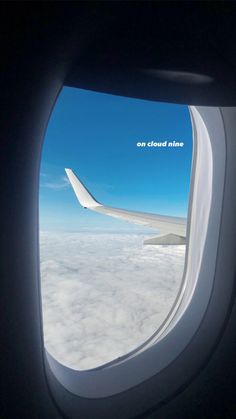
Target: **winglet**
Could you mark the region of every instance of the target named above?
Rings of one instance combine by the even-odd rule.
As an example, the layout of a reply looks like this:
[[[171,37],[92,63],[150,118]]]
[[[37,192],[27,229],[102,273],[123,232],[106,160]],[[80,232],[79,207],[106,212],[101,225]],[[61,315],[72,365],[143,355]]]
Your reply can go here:
[[[65,171],[71,184],[76,195],[81,205],[85,208],[92,208],[97,207],[102,205],[98,202],[96,200],[82,183],[77,177],[71,169],[65,168]]]

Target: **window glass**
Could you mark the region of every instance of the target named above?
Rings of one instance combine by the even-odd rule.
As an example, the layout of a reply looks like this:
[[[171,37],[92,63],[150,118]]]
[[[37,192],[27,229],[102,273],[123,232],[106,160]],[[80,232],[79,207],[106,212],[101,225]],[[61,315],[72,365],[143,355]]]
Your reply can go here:
[[[42,298],[45,344],[48,351],[63,364],[78,370],[89,369],[102,365],[128,353],[144,343],[161,325],[172,308],[180,287],[183,274],[186,245],[144,244],[150,239],[158,237],[161,231],[144,224],[136,224],[83,208],[80,204],[65,172],[65,168],[71,168],[88,190],[99,202],[107,206],[145,213],[159,214],[186,219],[188,207],[192,154],[192,128],[187,106],[141,100],[70,88],[63,88],[50,119],[43,148],[40,177],[40,239]]]

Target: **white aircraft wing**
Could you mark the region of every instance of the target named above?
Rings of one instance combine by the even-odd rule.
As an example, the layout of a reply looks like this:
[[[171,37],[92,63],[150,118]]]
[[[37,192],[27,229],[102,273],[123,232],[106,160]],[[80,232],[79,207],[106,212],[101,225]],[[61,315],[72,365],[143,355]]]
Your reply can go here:
[[[186,218],[167,216],[150,213],[129,210],[107,206],[100,203],[95,199],[71,169],[65,169],[67,175],[77,197],[81,205],[85,208],[104,214],[127,221],[131,223],[142,225],[149,227],[158,229],[161,235],[153,239],[146,240],[144,244],[185,244],[186,232]]]

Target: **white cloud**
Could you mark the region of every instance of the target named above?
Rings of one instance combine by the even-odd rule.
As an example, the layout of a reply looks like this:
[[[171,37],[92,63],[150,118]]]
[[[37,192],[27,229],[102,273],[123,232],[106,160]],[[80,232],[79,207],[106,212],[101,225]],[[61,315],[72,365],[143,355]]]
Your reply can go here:
[[[43,187],[55,190],[58,190],[67,189],[70,185],[68,178],[65,176],[61,176],[59,180],[56,181],[44,182],[40,185]],[[45,177],[46,177],[45,173],[44,176]]]
[[[48,351],[62,363],[76,369],[94,368],[125,354],[134,349],[152,335],[167,315],[177,294],[182,277],[185,252],[185,246],[156,246],[142,245],[145,235],[133,233],[129,234],[101,233],[49,233],[43,232],[41,236],[41,271],[45,343]]]

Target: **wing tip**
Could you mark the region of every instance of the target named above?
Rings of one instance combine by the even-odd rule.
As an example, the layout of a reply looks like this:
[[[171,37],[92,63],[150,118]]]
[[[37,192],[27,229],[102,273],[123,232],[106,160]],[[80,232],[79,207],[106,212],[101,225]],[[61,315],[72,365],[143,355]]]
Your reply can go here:
[[[98,206],[102,206],[101,205],[93,196],[90,192],[81,181],[75,174],[72,169],[68,168],[65,168],[65,171],[73,188],[78,200],[80,203],[82,207],[91,209]]]

